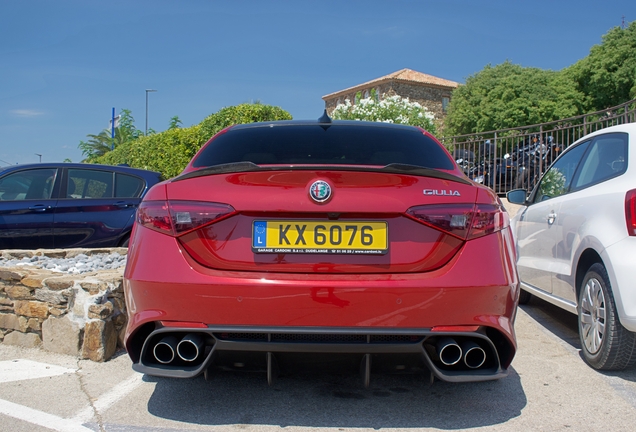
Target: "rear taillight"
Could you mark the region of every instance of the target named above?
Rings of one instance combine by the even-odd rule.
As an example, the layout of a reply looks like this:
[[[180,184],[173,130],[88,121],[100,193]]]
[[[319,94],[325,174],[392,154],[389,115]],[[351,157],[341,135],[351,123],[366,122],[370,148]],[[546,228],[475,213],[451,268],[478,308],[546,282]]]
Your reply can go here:
[[[418,221],[434,228],[445,232],[463,240],[468,240],[476,238],[502,230],[509,225],[509,218],[507,213],[501,205],[481,204],[472,205],[466,204],[430,205],[412,207],[406,213]]]
[[[629,236],[636,236],[636,188],[627,192],[625,198],[625,215],[627,228]]]
[[[143,226],[168,235],[178,236],[202,227],[219,220],[231,214],[235,211],[231,206],[225,204],[190,201],[146,201],[141,203],[137,212],[137,222]]]

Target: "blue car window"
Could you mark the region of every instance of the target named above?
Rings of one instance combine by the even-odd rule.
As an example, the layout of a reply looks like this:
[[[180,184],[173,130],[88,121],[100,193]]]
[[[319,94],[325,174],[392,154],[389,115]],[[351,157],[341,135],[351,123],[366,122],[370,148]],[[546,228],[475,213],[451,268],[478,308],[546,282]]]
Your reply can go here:
[[[137,177],[120,173],[116,173],[116,180],[115,197],[120,198],[138,198],[144,190],[144,184],[143,180]]]
[[[84,169],[68,169],[68,176],[66,198],[78,199],[113,198],[113,173],[107,171]]]
[[[600,136],[594,139],[581,165],[580,173],[573,183],[573,189],[581,189],[604,181],[617,176],[625,172],[627,164],[628,138],[627,134],[617,133],[613,133]]]
[[[0,179],[0,200],[5,201],[35,200],[42,199],[50,199],[57,169],[34,169],[21,171],[10,174]]]

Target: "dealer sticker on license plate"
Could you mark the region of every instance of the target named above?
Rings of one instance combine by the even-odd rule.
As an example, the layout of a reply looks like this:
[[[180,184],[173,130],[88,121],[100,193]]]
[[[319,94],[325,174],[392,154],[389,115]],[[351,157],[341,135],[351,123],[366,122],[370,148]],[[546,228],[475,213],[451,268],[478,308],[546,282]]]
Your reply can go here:
[[[386,221],[310,221],[280,220],[258,220],[253,222],[252,233],[252,250],[256,253],[308,253],[331,254],[385,254],[388,250],[388,227]]]

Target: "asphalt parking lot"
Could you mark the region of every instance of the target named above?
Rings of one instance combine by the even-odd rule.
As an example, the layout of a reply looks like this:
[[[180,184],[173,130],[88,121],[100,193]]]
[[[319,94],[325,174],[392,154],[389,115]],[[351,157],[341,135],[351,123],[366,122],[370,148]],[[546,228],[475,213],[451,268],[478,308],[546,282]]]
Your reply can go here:
[[[282,375],[272,386],[268,386],[264,374],[223,372],[206,381],[202,376],[191,380],[162,379],[145,376],[131,371],[130,361],[125,353],[101,364],[31,349],[0,345],[0,431],[219,431],[230,430],[273,431],[277,430],[302,431],[326,430],[341,431],[389,430],[394,431],[457,430],[515,431],[524,430],[561,431],[632,431],[636,420],[636,370],[600,374],[590,368],[580,359],[575,317],[534,298],[530,304],[520,309],[516,325],[519,348],[508,377],[494,382],[453,384],[436,381],[431,383],[426,375],[372,375],[370,388],[365,389],[359,376],[330,373]]]

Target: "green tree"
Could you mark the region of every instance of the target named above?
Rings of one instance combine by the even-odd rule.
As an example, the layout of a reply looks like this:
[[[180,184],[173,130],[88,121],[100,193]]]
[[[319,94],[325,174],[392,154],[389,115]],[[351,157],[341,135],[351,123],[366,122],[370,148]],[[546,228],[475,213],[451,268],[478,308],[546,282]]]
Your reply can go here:
[[[288,120],[292,118],[290,114],[278,107],[260,104],[243,104],[235,106],[227,107],[209,116],[198,125],[186,128],[176,128],[128,141],[116,147],[114,151],[109,152],[96,159],[96,162],[115,165],[127,162],[130,166],[159,171],[167,178],[173,177],[179,174],[200,148],[215,134],[222,129],[235,124],[248,123],[259,121]]]
[[[92,134],[87,135],[88,141],[80,141],[78,146],[85,158],[83,162],[94,163],[101,157],[122,144],[139,138],[143,134],[134,125],[134,119],[131,114],[131,110],[122,109],[119,125],[115,130],[114,140],[111,129],[104,129],[98,135]]]
[[[615,27],[602,37],[602,43],[592,47],[588,56],[571,66],[568,71],[576,82],[579,91],[587,95],[589,102],[590,111],[599,111],[622,103],[632,99],[636,98],[636,20],[626,28]]]
[[[602,43],[592,47],[588,56],[571,66],[560,71],[553,71],[522,67],[508,62],[495,66],[488,65],[483,70],[468,78],[466,84],[454,90],[445,124],[445,136],[459,135],[542,123],[606,109],[636,98],[636,22],[632,22],[626,29],[615,27],[602,37]]]
[[[80,141],[78,146],[82,153],[85,157],[84,162],[92,163],[98,158],[104,155],[111,150],[112,142],[108,129],[105,129],[97,135],[91,134],[87,135],[88,141]]]
[[[291,120],[292,116],[286,111],[279,107],[258,103],[247,103],[223,108],[216,113],[209,116],[200,123],[201,133],[206,141],[221,130],[231,125],[276,120]]]
[[[345,120],[357,120],[406,124],[421,127],[434,134],[437,132],[434,123],[434,115],[425,107],[416,102],[412,102],[407,98],[403,98],[399,96],[384,96],[378,101],[378,96],[374,93],[367,98],[362,99],[358,93],[354,104],[347,99],[344,104],[337,105],[331,115],[334,119]]]
[[[487,65],[483,70],[468,78],[466,84],[457,88],[453,93],[445,123],[445,135],[456,135],[508,128],[545,122],[582,114],[585,108],[585,96],[577,90],[576,85],[569,75],[558,72],[533,68],[525,68],[507,61],[496,66]]]
[[[120,129],[122,136],[122,142],[126,142],[128,141],[137,139],[141,136],[143,136],[143,131],[137,129],[134,123],[134,119],[132,115],[131,110],[126,109],[122,109],[119,125],[116,129]]]
[[[179,117],[175,115],[170,119],[170,123],[168,129],[173,129],[180,128],[182,124],[182,122],[179,118]]]

